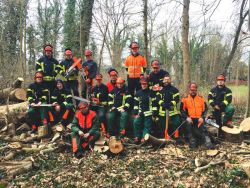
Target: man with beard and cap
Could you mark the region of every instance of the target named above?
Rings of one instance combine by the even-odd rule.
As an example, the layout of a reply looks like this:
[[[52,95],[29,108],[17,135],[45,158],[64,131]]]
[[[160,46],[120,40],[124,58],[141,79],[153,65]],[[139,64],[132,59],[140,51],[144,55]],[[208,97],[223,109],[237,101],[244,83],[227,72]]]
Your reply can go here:
[[[208,132],[205,125],[205,119],[207,112],[207,105],[204,98],[201,96],[197,94],[197,89],[198,87],[196,83],[190,83],[189,88],[189,94],[188,96],[183,98],[180,107],[182,118],[186,121],[185,128],[187,132],[187,136],[189,140],[189,145],[190,149],[196,148],[198,146],[199,142],[199,141],[204,142],[206,147],[209,149],[213,148],[210,137],[208,136]]]
[[[79,110],[77,111],[73,120],[71,129],[72,133],[72,144],[73,152],[75,155],[75,157],[80,158],[85,150],[90,149],[92,150],[93,147],[95,142],[99,139],[100,135],[100,123],[98,117],[94,111],[90,110],[89,109],[89,104],[86,102],[84,102],[83,101],[79,103],[78,108]]]
[[[177,108],[177,104],[179,103],[180,97],[179,90],[171,84],[171,78],[168,74],[164,76],[163,81],[163,88],[157,93],[155,103],[153,111],[154,110],[158,109],[159,122],[158,125],[160,127],[154,127],[154,130],[158,133],[161,138],[170,139],[170,138],[179,139],[179,131],[178,127],[181,123],[181,120],[180,113]]]
[[[110,81],[106,84],[108,88],[108,91],[111,92],[114,88],[116,84],[116,81],[118,77],[118,73],[117,70],[112,68],[112,69],[109,70],[108,73],[110,77]]]
[[[143,56],[139,54],[139,44],[136,42],[132,42],[129,47],[130,47],[131,51],[131,55],[129,55],[126,59],[124,63],[127,73],[127,78],[128,90],[131,95],[134,96],[135,90],[137,91],[140,89],[141,89],[139,81],[140,81],[140,76],[141,78],[144,74],[146,70],[147,64],[146,60]]]
[[[222,74],[220,74],[217,78],[217,86],[216,86],[210,90],[208,97],[208,101],[210,105],[213,109],[213,117],[215,118],[216,122],[220,127],[220,128],[223,126],[227,126],[231,128],[233,127],[232,124],[232,118],[235,110],[231,103],[232,101],[232,92],[225,84],[226,79],[224,75]],[[223,133],[221,129],[219,129],[219,136],[223,137]],[[223,112],[224,114],[223,120],[222,121],[222,116]]]
[[[43,82],[43,73],[41,72],[36,72],[34,78],[35,82],[29,85],[28,89],[27,90],[27,99],[29,103],[29,105],[28,116],[31,121],[32,125],[32,129],[31,133],[35,133],[37,130],[38,126],[43,125],[47,125],[49,120],[48,117],[48,107],[44,107],[40,105],[48,103],[49,93],[48,89],[45,86]]]
[[[47,88],[49,91],[49,95],[50,97],[55,87],[55,77],[56,77],[58,73],[60,68],[58,65],[59,65],[58,61],[54,58],[53,57],[53,46],[49,44],[46,44],[44,47],[44,55],[40,58],[37,60],[35,69],[37,70],[35,71],[39,71],[43,73],[43,81],[46,89]]]
[[[61,122],[62,125],[65,126],[70,123],[73,117],[74,113],[74,109],[71,92],[65,88],[62,80],[58,79],[57,81],[56,79],[56,87],[52,94],[51,100],[54,107],[53,112],[55,118],[54,118],[56,122]]]
[[[119,77],[116,82],[116,87],[109,93],[108,102],[109,107],[110,111],[108,113],[108,121],[107,119],[108,125],[108,130],[107,137],[112,136],[117,136],[124,137],[125,133],[126,126],[128,122],[128,112],[131,106],[132,101],[132,97],[129,93],[125,86],[125,81],[123,78]],[[117,117],[119,121],[119,127],[117,126],[116,121]]]

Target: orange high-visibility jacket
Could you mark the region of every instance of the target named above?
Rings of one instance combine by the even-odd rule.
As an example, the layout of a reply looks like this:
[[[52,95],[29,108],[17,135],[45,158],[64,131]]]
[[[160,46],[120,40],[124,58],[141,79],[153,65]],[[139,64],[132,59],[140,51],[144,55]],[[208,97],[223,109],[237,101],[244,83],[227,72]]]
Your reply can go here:
[[[206,109],[206,106],[204,98],[202,96],[196,95],[194,98],[190,95],[188,95],[188,96],[182,99],[182,108],[181,110],[187,111],[189,117],[192,118],[201,118],[203,113]]]
[[[125,63],[124,63],[127,70],[128,77],[131,78],[140,78],[140,75],[144,73],[144,69],[147,67],[147,63],[145,58],[141,55],[140,54],[136,56],[131,55],[126,58]]]

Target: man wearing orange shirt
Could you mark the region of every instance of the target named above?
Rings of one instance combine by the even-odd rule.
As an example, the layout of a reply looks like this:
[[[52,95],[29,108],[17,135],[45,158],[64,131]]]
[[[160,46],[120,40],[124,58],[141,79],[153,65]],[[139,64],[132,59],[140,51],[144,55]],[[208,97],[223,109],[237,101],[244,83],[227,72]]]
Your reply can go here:
[[[126,59],[124,64],[127,72],[127,76],[128,90],[131,95],[134,95],[136,89],[137,92],[140,88],[141,90],[140,81],[140,77],[145,73],[147,65],[146,59],[141,55],[138,52],[139,48],[139,44],[137,42],[133,42],[130,44],[131,54]]]

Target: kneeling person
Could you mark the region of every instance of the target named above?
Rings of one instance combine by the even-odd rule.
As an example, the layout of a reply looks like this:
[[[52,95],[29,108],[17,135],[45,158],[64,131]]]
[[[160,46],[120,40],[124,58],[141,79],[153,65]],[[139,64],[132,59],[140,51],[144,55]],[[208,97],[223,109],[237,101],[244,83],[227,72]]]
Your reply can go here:
[[[184,120],[186,121],[186,125],[187,135],[189,139],[189,144],[190,148],[195,148],[197,147],[199,138],[204,142],[206,147],[208,148],[212,148],[213,146],[212,144],[206,128],[205,125],[205,119],[207,111],[207,105],[204,98],[201,96],[197,95],[197,87],[198,87],[196,83],[191,83],[189,86],[189,94],[187,97],[183,98],[180,107],[181,113]]]
[[[146,79],[144,78],[143,77],[140,81],[140,82],[142,89],[137,92],[136,92],[134,100],[134,112],[135,118],[133,123],[134,133],[135,138],[134,139],[135,143],[144,142],[144,137],[146,134],[151,132],[152,122],[152,92],[148,87],[148,83]]]
[[[48,102],[49,94],[49,90],[45,88],[45,86],[43,82],[43,73],[41,72],[36,72],[34,77],[35,81],[34,83],[30,84],[27,90],[27,97],[29,104],[28,116],[31,121],[32,125],[32,129],[31,133],[35,133],[37,130],[38,126],[42,125],[47,125],[48,123],[48,107],[42,106],[42,104],[46,104]]]
[[[72,143],[73,151],[76,157],[81,157],[81,156],[86,149],[92,149],[94,145],[95,141],[99,140],[100,134],[100,123],[98,118],[95,112],[91,110],[89,110],[89,104],[86,102],[80,102],[78,106],[79,110],[80,111],[77,111],[72,123],[72,129],[71,127],[72,133]]]
[[[74,111],[73,103],[72,100],[72,96],[70,93],[70,91],[65,89],[64,86],[63,81],[61,80],[56,80],[56,89],[53,91],[51,99],[54,107],[54,113],[56,121],[57,122],[61,122],[63,126],[65,126],[70,123],[73,117]]]

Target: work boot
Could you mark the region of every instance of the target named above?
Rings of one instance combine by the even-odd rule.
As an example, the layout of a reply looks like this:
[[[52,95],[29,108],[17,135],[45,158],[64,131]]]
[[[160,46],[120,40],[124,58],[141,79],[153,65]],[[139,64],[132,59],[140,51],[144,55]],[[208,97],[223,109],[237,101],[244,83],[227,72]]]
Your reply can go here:
[[[226,126],[230,128],[233,128],[232,121],[227,121]]]
[[[32,128],[32,131],[31,129],[30,134],[33,134],[37,132],[37,129],[36,128]]]
[[[179,137],[176,139],[177,146],[178,145],[184,145],[185,143],[183,139]]]
[[[197,148],[197,143],[195,139],[193,138],[190,139],[189,147],[190,149],[194,149]]]
[[[213,149],[214,147],[209,136],[205,136],[205,145],[207,149]]]
[[[73,155],[78,159],[79,159],[83,157],[83,152],[79,151],[78,151]]]
[[[133,144],[139,145],[140,142],[138,137],[135,137],[133,141]]]

